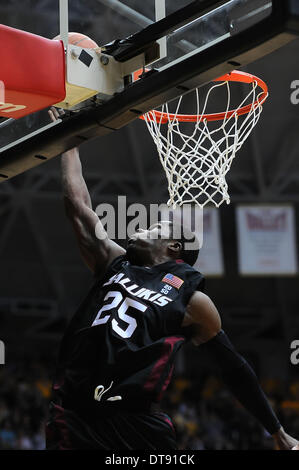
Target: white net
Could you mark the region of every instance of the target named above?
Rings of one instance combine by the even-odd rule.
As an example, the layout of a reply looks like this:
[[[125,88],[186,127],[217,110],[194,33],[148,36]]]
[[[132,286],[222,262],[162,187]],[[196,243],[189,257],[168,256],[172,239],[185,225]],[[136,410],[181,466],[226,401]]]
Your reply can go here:
[[[179,100],[174,113],[170,114],[168,104],[164,104],[161,109],[162,114],[157,116],[153,110],[144,116],[148,129],[156,144],[160,160],[167,176],[169,197],[168,206],[176,207],[186,203],[195,203],[201,207],[211,202],[218,208],[223,202],[230,203],[230,199],[226,178],[236,154],[246,140],[257,123],[262,111],[262,105],[266,98],[261,100],[262,93],[256,81],[249,85],[250,91],[237,108],[231,111],[231,96],[230,81],[216,83],[210,88],[207,94],[202,111],[200,111],[200,103],[199,90],[196,88],[197,117],[195,122],[181,122],[179,114],[182,96]],[[223,120],[210,121],[205,115],[211,94],[219,87],[227,87],[227,105]],[[248,106],[248,113],[239,115],[244,106]],[[167,123],[163,124],[166,115],[168,118]]]

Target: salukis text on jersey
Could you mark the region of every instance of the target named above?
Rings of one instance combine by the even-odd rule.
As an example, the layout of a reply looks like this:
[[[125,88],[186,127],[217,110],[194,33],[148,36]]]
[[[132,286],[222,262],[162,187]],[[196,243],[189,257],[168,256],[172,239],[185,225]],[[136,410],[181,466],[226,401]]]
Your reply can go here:
[[[122,286],[127,292],[139,298],[145,299],[158,305],[162,307],[166,305],[170,302],[172,302],[172,299],[166,296],[146,288],[141,287],[134,283],[127,277],[124,278],[124,273],[118,273],[110,278],[110,279],[107,283],[103,284],[103,287],[109,285],[114,284],[118,284]]]

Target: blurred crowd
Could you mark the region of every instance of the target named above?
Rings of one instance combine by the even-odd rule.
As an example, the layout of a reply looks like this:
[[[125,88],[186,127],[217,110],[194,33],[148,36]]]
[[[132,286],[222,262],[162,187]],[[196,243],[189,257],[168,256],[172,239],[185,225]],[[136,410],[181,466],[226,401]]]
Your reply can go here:
[[[201,380],[188,378],[181,376],[174,379],[170,388],[163,401],[163,408],[173,419],[177,433],[179,449],[198,450],[223,450],[273,449],[273,440],[261,426],[239,404],[215,377],[208,376]],[[19,363],[13,367],[8,365],[0,366],[0,449],[41,450],[45,448],[44,427],[47,419],[48,405],[51,395],[51,378],[53,371],[53,363],[31,362],[25,364]],[[262,385],[286,431],[295,437],[299,438],[299,381],[290,383],[287,387],[277,380],[266,379],[262,381]]]
[[[176,379],[166,397],[164,408],[168,410],[175,424],[180,449],[197,450],[274,450],[274,443],[272,438],[257,421],[239,403],[215,376],[207,376],[206,379],[198,382],[182,377]],[[269,379],[260,381],[267,396],[281,423],[287,432],[294,437],[299,438],[299,381],[293,381],[287,386],[278,380]]]
[[[48,409],[48,405],[51,395],[50,365],[44,363],[23,361],[25,362],[19,362],[12,366],[8,364],[4,366],[0,366],[0,449],[35,450],[41,450],[45,448],[44,428],[47,417]]]

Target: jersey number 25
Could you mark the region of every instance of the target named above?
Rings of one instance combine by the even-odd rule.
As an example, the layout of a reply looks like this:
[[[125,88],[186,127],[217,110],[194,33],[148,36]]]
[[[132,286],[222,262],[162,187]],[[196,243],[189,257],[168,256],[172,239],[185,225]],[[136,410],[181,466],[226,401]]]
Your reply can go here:
[[[111,322],[112,329],[119,335],[123,338],[130,338],[135,330],[137,326],[136,319],[126,314],[129,307],[133,308],[142,312],[144,312],[148,307],[139,302],[130,298],[126,297],[124,298],[122,294],[118,291],[111,291],[106,294],[104,301],[108,300],[109,298],[113,299],[111,303],[104,305],[99,311],[95,319],[91,325],[94,326],[107,323],[111,316],[111,313],[103,316],[104,312],[117,308],[117,312],[119,319],[128,324],[127,328],[122,328],[114,317]]]

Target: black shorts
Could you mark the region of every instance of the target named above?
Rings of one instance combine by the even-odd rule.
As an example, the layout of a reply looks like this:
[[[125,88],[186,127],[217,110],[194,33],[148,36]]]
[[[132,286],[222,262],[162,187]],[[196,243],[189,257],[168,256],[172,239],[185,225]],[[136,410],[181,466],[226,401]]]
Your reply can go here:
[[[132,413],[120,412],[111,416],[103,416],[94,420],[90,420],[84,419],[72,411],[64,409],[58,405],[51,403],[51,413],[52,417],[46,426],[46,450],[66,450],[87,449],[110,450],[177,450],[175,429],[168,415],[162,412],[158,411],[151,413]]]

